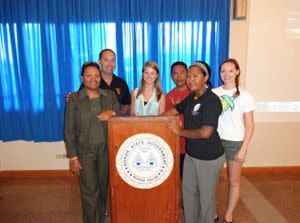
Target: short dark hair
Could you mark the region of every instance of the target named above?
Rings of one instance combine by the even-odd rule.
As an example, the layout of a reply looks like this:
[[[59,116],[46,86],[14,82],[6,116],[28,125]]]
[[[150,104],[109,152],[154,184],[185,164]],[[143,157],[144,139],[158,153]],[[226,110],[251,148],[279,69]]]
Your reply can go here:
[[[115,52],[111,49],[106,48],[106,49],[101,50],[99,54],[99,59],[101,59],[103,55],[103,53],[108,52],[106,51],[112,52],[115,56],[116,58],[116,56]]]
[[[85,62],[82,66],[81,71],[81,75],[82,77],[85,71],[88,67],[96,67],[99,71],[100,73],[100,68],[98,64],[99,63],[93,62]]]
[[[178,65],[180,65],[184,67],[186,71],[187,69],[187,64],[182,61],[178,61],[174,62],[171,66],[171,75],[173,71],[173,68]]]
[[[207,68],[209,78],[211,77],[211,69],[209,65],[205,61],[199,60],[198,61],[194,61],[202,64],[206,67],[206,70]],[[212,88],[213,86],[211,82],[209,81],[211,80],[208,79],[206,83],[209,88]]]

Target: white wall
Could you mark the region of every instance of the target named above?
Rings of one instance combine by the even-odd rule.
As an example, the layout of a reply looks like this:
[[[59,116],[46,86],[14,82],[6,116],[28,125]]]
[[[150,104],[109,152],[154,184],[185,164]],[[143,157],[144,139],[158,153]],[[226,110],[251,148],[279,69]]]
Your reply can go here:
[[[298,67],[300,55],[300,0],[249,0],[247,20],[231,22],[230,47],[230,57],[234,57],[240,62],[242,73],[241,84],[254,94],[256,101],[265,103],[270,101],[287,102],[293,101],[300,102],[299,84],[300,82],[300,73]],[[256,127],[252,142],[250,144],[248,156],[245,166],[293,166],[300,165],[300,140],[298,140],[300,129],[300,112],[263,112],[265,107],[260,107],[255,114],[256,123]],[[0,170],[34,170],[67,169],[68,165],[67,159],[60,158],[65,151],[63,142],[49,143],[37,143],[21,141],[13,142],[0,142]]]
[[[300,96],[299,92],[300,72],[298,67],[300,55],[300,1],[296,0],[250,0],[248,16],[246,21],[231,21],[230,56],[236,58],[241,63],[242,75],[242,86],[246,87],[254,96],[259,105],[255,113],[256,127],[252,141],[250,145],[246,166],[300,166],[300,141],[298,140],[300,129]],[[270,102],[278,102],[272,106],[268,106]]]
[[[0,170],[59,170],[68,168],[68,163],[66,158],[64,157],[65,151],[64,142],[42,143],[37,143],[25,141],[14,141],[12,142],[0,142]]]

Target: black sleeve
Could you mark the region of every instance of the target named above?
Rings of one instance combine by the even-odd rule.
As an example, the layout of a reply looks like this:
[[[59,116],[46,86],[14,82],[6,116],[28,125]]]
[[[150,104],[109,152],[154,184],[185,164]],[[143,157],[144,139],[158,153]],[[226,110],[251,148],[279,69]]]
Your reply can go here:
[[[210,96],[203,107],[203,121],[204,125],[207,125],[212,126],[215,128],[219,127],[218,126],[218,119],[222,111],[222,107],[220,99],[216,96]]]
[[[123,80],[123,87],[122,92],[123,90],[120,102],[123,105],[130,105],[131,101],[131,97],[128,86],[125,80]]]
[[[189,94],[186,98],[176,105],[175,104],[175,109],[176,109],[178,113],[183,114],[186,107],[190,100],[192,94]]]

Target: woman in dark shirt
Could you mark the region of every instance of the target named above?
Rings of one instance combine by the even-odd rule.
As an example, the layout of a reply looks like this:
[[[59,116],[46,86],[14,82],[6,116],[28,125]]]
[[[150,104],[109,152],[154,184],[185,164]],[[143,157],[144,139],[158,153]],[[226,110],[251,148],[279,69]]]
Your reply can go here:
[[[120,106],[114,92],[107,90],[99,89],[100,80],[101,80],[99,65],[93,62],[87,62],[82,65],[81,79],[83,80],[84,88],[71,95],[69,101],[66,106],[65,119],[65,143],[70,166],[70,170],[79,176],[83,211],[83,223],[97,223],[104,222],[105,218],[105,210],[107,197],[108,181],[107,141],[107,120],[114,115],[120,114]]]
[[[217,131],[218,118],[222,111],[221,103],[218,97],[207,88],[206,84],[209,78],[209,71],[204,63],[196,62],[189,66],[187,81],[189,87],[192,92],[187,98],[173,108],[164,113],[163,115],[171,115],[184,114],[184,130],[181,126],[181,123],[174,118],[170,117],[168,124],[169,128],[177,134],[186,138],[186,148],[187,152],[184,163],[183,178],[182,186],[185,218],[185,222],[192,223],[213,223],[215,219],[215,191],[219,175],[225,161],[224,149],[223,149],[220,138]]]

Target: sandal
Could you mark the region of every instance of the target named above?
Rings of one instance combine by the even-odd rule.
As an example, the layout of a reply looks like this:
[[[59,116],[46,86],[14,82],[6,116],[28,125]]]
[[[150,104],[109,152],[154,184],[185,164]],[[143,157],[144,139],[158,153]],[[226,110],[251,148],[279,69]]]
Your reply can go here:
[[[230,220],[229,222],[224,219],[223,222],[224,223],[234,223],[234,222],[233,218],[231,222]]]
[[[218,222],[219,219],[218,215],[215,215],[214,221],[217,222]]]

